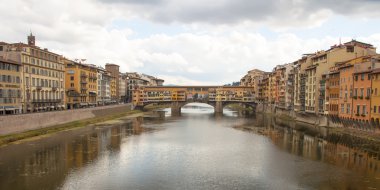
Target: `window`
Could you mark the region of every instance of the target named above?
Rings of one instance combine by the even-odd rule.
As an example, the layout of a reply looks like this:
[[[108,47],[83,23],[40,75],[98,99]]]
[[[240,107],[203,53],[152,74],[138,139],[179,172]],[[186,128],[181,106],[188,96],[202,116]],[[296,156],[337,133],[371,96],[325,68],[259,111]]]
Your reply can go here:
[[[374,106],[374,112],[375,114],[377,110],[377,106]]]
[[[366,113],[366,105],[363,105],[363,107],[362,114],[365,115]]]
[[[358,95],[357,90],[357,88],[355,88],[354,91],[354,96],[357,96]]]
[[[0,51],[3,51],[3,46],[0,46]]]
[[[364,88],[361,88],[360,91],[360,96],[363,97],[364,95]]]
[[[358,81],[358,75],[355,75],[355,81]]]
[[[74,76],[70,76],[70,80],[73,81],[74,80]]]
[[[375,95],[377,95],[377,88],[375,88]]]
[[[345,113],[349,114],[350,112],[350,104],[347,104],[347,112]]]
[[[341,113],[344,113],[344,104],[341,104]]]
[[[74,83],[72,83],[71,82],[70,87],[74,87]]]
[[[365,74],[363,72],[361,75],[361,80],[364,80],[365,76]]]
[[[346,52],[354,52],[354,46],[346,46]]]
[[[367,88],[367,97],[370,97],[371,93],[371,88]]]
[[[368,75],[368,80],[372,79],[371,78],[371,75],[369,73]]]
[[[26,85],[27,86],[31,85],[29,84],[30,80],[29,82],[29,77],[25,77],[25,81]]]
[[[357,105],[357,108],[356,113],[359,114],[360,112],[360,105]]]

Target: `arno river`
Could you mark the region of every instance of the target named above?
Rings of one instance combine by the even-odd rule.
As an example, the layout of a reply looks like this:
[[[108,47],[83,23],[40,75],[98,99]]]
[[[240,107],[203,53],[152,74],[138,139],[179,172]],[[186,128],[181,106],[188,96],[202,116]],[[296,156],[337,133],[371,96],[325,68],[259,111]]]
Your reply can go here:
[[[277,124],[276,119],[268,115],[240,116],[234,112],[226,110],[223,115],[214,115],[211,109],[182,109],[182,116],[178,117],[167,116],[164,120],[149,118],[126,119],[116,124],[101,125],[63,132],[44,138],[11,145],[0,148],[0,189],[162,189],[380,189],[380,166],[379,155],[371,153],[346,143],[333,142],[305,134],[282,125]]]

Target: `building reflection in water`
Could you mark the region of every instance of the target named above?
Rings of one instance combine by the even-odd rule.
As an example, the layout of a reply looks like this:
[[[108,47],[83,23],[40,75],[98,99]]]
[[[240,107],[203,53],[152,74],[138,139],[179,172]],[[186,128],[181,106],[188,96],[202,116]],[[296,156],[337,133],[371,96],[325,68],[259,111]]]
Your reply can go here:
[[[304,157],[308,159],[329,163],[342,168],[348,169],[375,179],[380,179],[380,154],[379,156],[380,145],[367,140],[359,139],[355,140],[355,138],[348,136],[333,134],[322,137],[316,134],[308,134],[295,129],[297,124],[293,122],[285,122],[278,118],[276,118],[263,114],[258,114],[255,116],[255,122],[249,125],[237,126],[235,128],[253,132],[257,134],[261,134],[269,137],[276,146],[292,154]],[[365,150],[362,148],[371,143],[370,149]],[[349,185],[340,187],[338,188],[349,188]]]
[[[111,126],[99,126],[91,128],[85,128],[61,133],[48,138],[45,138],[28,143],[7,146],[0,149],[0,189],[54,189],[60,186],[68,174],[72,171],[83,167],[92,162],[96,161],[100,154],[107,152],[116,152],[120,150],[120,146],[122,139],[132,135],[140,135],[145,129],[140,126],[144,118],[136,118],[131,121]]]

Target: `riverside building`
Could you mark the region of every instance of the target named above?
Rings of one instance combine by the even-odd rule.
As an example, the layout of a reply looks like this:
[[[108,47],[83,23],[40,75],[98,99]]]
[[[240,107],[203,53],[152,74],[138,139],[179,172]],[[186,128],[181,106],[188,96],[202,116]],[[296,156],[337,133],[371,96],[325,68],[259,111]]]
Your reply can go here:
[[[65,101],[64,76],[64,65],[62,56],[52,52],[45,48],[43,49],[37,46],[35,38],[31,33],[28,37],[28,44],[21,43],[5,44],[3,43],[0,54],[4,59],[11,60],[21,65],[22,69],[21,79],[22,83],[21,101],[23,113],[29,112],[46,111],[64,109]]]
[[[22,68],[21,64],[14,61],[4,59],[0,57],[0,111],[0,115],[13,114],[17,114],[22,113],[22,98],[21,100],[22,85],[21,80]]]
[[[72,109],[79,108],[96,106],[97,104],[98,82],[97,84],[98,71],[97,67],[93,65],[85,64],[71,60],[65,59],[66,79],[65,83],[67,92],[67,109]]]

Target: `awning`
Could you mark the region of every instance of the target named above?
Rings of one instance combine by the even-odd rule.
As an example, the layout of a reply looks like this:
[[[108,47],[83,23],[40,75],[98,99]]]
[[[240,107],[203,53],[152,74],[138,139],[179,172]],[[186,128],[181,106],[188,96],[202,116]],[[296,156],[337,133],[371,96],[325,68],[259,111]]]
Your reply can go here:
[[[87,103],[80,103],[80,106],[87,106],[89,104]]]
[[[8,111],[12,111],[16,109],[15,107],[11,106],[4,106],[5,110]]]
[[[54,106],[50,106],[51,109],[54,109],[56,107]]]

